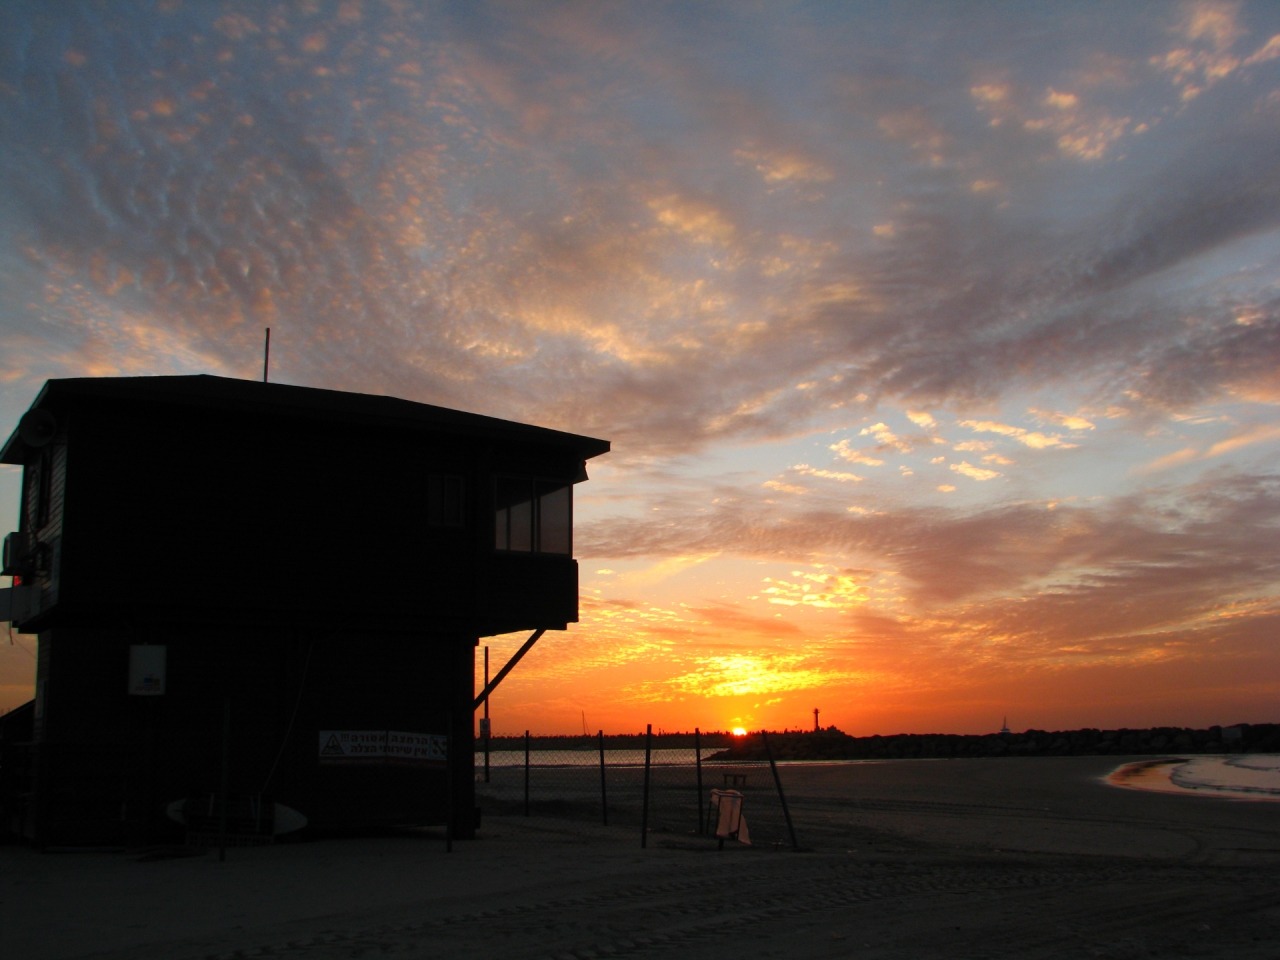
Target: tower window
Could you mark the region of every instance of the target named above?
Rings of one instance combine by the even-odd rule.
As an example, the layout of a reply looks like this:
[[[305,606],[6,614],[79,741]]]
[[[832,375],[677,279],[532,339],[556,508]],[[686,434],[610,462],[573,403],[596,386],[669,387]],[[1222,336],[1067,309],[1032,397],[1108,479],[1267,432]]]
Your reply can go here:
[[[25,466],[25,505],[27,529],[33,532],[40,530],[49,522],[51,510],[52,492],[52,450],[47,447],[41,450],[37,459]]]
[[[503,551],[571,555],[572,506],[571,484],[563,481],[552,481],[521,477],[497,477],[495,487],[495,549]]]
[[[463,478],[459,476],[430,474],[427,479],[427,503],[428,525],[432,527],[450,527],[456,528],[464,526],[463,501]]]

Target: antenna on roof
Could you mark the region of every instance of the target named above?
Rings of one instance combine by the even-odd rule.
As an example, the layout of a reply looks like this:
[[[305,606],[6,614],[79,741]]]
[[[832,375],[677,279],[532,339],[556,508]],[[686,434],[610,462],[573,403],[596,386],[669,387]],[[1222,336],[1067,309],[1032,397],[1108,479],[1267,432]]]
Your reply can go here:
[[[264,364],[263,367],[263,383],[268,382],[270,347],[270,328],[265,328]]]

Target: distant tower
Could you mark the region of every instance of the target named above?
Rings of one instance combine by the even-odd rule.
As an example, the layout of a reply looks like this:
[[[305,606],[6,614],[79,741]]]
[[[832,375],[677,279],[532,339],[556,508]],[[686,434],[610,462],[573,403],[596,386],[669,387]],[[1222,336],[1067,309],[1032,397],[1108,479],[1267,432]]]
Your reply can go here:
[[[1007,716],[1004,716],[1002,727],[1000,731],[1001,734],[1007,734],[1011,732],[1007,724]]]
[[[819,723],[819,709],[815,707],[813,711],[814,717],[814,731],[817,732],[820,730]]]

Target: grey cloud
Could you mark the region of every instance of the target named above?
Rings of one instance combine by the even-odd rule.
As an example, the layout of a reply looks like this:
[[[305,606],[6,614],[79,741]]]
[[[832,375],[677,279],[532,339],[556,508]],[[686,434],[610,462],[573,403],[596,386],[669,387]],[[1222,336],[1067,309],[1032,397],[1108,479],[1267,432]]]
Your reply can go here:
[[[1250,381],[1279,360],[1273,300],[1249,328],[1238,326],[1232,305],[1209,281],[1187,287],[1169,271],[1191,259],[1280,224],[1280,145],[1273,118],[1258,118],[1251,136],[1231,137],[1229,150],[1219,136],[1141,187],[1118,207],[1067,238],[1003,224],[975,200],[946,193],[903,214],[898,239],[866,278],[882,296],[902,306],[869,318],[859,305],[822,307],[814,318],[856,374],[834,394],[858,391],[936,403],[993,399],[1007,390],[1078,377],[1112,399],[1133,388],[1157,401],[1179,406],[1207,399],[1231,384]],[[1237,277],[1236,299],[1269,286],[1261,277]],[[1201,325],[1189,330],[1182,321],[1195,314]]]
[[[1105,245],[1083,269],[1082,287],[1111,290],[1157,273],[1244,236],[1280,226],[1280,108],[1245,109],[1246,116],[1213,129],[1109,213],[1099,239]]]

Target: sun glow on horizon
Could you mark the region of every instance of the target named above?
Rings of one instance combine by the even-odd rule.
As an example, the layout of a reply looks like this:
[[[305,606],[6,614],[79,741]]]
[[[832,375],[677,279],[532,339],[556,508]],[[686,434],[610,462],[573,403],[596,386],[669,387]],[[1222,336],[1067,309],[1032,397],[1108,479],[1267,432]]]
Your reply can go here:
[[[732,730],[732,735],[736,737],[741,737],[746,735],[747,733],[746,729],[742,727],[734,727]]]

